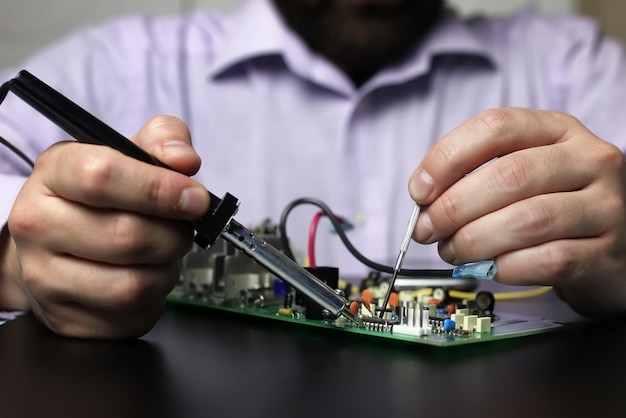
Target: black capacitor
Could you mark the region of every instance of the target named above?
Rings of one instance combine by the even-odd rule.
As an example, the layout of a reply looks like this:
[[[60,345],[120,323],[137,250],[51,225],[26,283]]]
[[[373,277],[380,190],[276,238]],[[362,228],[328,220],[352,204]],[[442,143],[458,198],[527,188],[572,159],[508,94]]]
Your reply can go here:
[[[492,292],[486,291],[481,291],[476,294],[475,300],[475,304],[480,313],[487,313],[492,314],[494,309],[495,303],[495,297]]]
[[[284,307],[287,308],[292,308],[293,302],[293,295],[291,291],[288,292],[284,294]]]

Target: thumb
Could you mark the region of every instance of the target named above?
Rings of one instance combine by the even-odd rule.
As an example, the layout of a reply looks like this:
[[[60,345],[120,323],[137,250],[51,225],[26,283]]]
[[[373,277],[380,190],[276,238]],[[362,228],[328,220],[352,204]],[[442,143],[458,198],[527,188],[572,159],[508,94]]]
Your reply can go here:
[[[141,128],[137,134],[129,138],[136,144],[155,158],[177,171],[190,176],[197,172],[201,163],[201,159],[191,146],[191,137],[188,129],[185,123],[177,117],[161,115],[151,119]]]

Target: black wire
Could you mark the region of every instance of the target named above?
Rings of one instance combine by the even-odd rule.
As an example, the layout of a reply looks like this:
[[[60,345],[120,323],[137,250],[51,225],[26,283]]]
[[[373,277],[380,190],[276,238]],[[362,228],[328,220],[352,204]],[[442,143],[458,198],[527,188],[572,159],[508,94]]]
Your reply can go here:
[[[322,210],[329,219],[338,235],[348,250],[355,258],[368,267],[377,271],[392,274],[394,267],[385,265],[374,262],[363,255],[352,245],[344,231],[340,221],[337,217],[325,203],[318,199],[305,197],[297,199],[288,204],[282,212],[279,224],[279,229],[281,244],[286,255],[295,261],[295,258],[290,248],[289,242],[286,231],[287,218],[292,210],[299,205],[308,204],[316,206]],[[402,269],[397,273],[404,276],[417,277],[451,277],[453,269]]]
[[[29,165],[32,169],[34,166],[34,162],[19,149],[12,144],[1,136],[0,137],[0,143],[7,147],[7,148],[13,152]]]

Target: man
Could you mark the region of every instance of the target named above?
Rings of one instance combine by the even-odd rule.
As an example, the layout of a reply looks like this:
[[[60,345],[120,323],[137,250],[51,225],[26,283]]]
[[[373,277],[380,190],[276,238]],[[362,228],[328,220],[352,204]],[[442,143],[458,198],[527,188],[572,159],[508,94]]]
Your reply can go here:
[[[626,308],[625,163],[621,148],[626,150],[626,120],[620,115],[626,101],[626,70],[623,52],[617,44],[600,38],[594,25],[575,19],[546,19],[528,13],[504,20],[461,22],[438,1],[384,0],[253,0],[229,19],[202,12],[179,18],[150,19],[131,17],[80,32],[30,59],[24,67],[112,125],[179,173],[148,166],[109,149],[70,142],[55,143],[67,137],[13,96],[0,107],[0,134],[38,160],[32,172],[7,151],[2,149],[2,213],[7,221],[1,239],[0,307],[32,310],[43,323],[61,335],[103,338],[135,337],[147,332],[158,318],[166,295],[178,279],[179,260],[191,246],[191,229],[177,220],[198,217],[210,204],[202,184],[218,195],[228,191],[243,200],[237,219],[249,225],[279,214],[289,201],[307,194],[325,200],[335,212],[356,222],[351,238],[368,257],[392,264],[400,243],[412,204],[405,190],[408,177],[410,197],[424,207],[413,236],[426,246],[413,245],[407,260],[408,267],[431,267],[457,263],[494,258],[499,267],[498,281],[513,285],[554,285],[565,301],[582,313],[597,315],[623,312]],[[352,275],[365,271],[331,235],[321,246],[318,258]],[[302,214],[290,228],[297,235],[310,215]]]

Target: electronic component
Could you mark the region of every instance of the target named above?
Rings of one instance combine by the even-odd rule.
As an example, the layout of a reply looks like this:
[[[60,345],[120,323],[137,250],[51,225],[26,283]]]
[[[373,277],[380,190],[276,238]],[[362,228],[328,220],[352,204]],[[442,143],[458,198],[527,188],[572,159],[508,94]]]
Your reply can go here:
[[[492,280],[497,272],[497,267],[494,261],[490,260],[485,261],[473,262],[460,265],[453,269],[452,277],[457,278],[461,278],[469,276],[477,279],[484,280]]]
[[[455,330],[456,328],[456,323],[454,319],[445,319],[443,322],[443,330],[447,332],[450,332]]]
[[[476,294],[475,303],[477,309],[481,312],[485,312],[490,314],[493,313],[495,302],[495,297],[491,292],[481,291]]]
[[[380,339],[446,347],[517,337],[558,329],[562,324],[543,319],[511,317],[504,314],[494,314],[495,298],[492,293],[484,291],[478,292],[470,299],[456,299],[452,290],[444,302],[434,298],[442,289],[414,288],[391,293],[389,306],[395,305],[395,309],[387,309],[382,319],[378,314],[382,308],[382,296],[388,287],[377,288],[383,283],[368,282],[371,286],[360,291],[354,286],[355,293],[346,296],[350,302],[348,306],[353,315],[361,319],[364,328],[353,327],[352,323],[342,318],[333,320],[319,315],[319,310],[313,307],[302,297],[292,297],[293,304],[287,306],[285,294],[292,295],[297,292],[290,288],[284,289],[281,280],[273,276],[274,286],[258,276],[262,269],[252,263],[247,265],[248,273],[238,268],[222,271],[220,265],[226,260],[239,266],[239,251],[225,248],[231,244],[217,242],[212,249],[187,254],[186,259],[193,258],[193,264],[186,260],[180,281],[168,298],[169,303],[174,306],[197,306],[266,318],[270,320],[287,321],[294,324],[339,332],[354,333]],[[242,282],[251,287],[245,295],[263,294],[262,303],[254,303],[260,299],[253,298],[251,303],[243,304],[234,292],[227,298],[222,292],[216,297],[210,293],[222,288],[239,287]],[[189,281],[197,280],[197,276],[221,281],[220,287],[208,284],[209,293],[199,297],[191,291],[195,286],[189,286]],[[273,231],[261,236],[271,242],[280,241]],[[339,269],[330,268],[329,272],[333,283]],[[202,267],[197,263],[200,259],[205,260]]]

